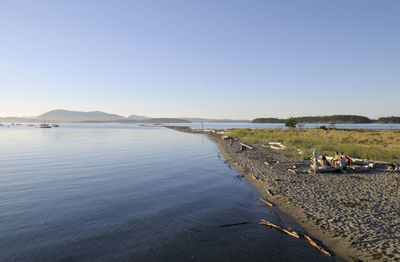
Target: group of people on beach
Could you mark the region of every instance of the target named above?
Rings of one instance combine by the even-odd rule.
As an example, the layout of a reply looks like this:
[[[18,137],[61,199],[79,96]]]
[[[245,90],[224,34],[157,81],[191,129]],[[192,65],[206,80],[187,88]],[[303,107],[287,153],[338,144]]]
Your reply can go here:
[[[315,148],[314,150],[313,155],[313,161],[312,168],[317,169],[321,169],[336,168],[345,169],[347,165],[348,166],[351,166],[352,162],[352,159],[343,152],[342,151],[339,155],[339,152],[335,152],[335,156],[333,157],[331,161],[328,161],[325,155],[322,156],[322,158],[318,159]]]
[[[335,152],[335,155],[332,160],[330,164],[332,167],[337,168],[344,168],[347,166],[351,166],[352,163],[352,159],[348,156],[342,152],[340,154],[337,152]]]

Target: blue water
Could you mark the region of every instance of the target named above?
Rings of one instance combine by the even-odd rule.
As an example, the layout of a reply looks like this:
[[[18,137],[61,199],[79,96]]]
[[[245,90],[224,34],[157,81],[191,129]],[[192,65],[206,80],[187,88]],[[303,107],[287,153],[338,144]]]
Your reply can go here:
[[[278,224],[291,226],[298,231],[302,230],[290,218],[280,215],[276,208],[269,208],[257,201],[260,193],[247,182],[238,178],[239,172],[231,167],[220,154],[216,145],[204,136],[179,132],[160,127],[109,124],[105,125],[63,125],[59,128],[43,129],[20,126],[0,129],[0,261],[332,261],[302,241],[257,224],[262,217]],[[222,228],[218,225],[245,221],[252,222],[246,225]]]

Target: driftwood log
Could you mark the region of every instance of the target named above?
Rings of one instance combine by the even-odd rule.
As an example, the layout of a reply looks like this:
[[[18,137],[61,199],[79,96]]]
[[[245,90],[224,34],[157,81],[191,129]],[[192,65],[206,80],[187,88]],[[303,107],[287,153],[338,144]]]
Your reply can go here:
[[[240,143],[240,145],[247,148],[247,149],[254,150],[254,148],[250,146],[243,143]]]
[[[263,203],[271,207],[275,206],[274,205],[273,203],[260,197],[259,200]]]
[[[220,225],[220,227],[228,227],[240,225],[248,224],[251,222],[249,222],[245,221],[247,222],[243,222],[228,224]]]
[[[312,238],[306,235],[301,235],[294,231],[288,230],[290,229],[283,228],[270,222],[263,219],[260,219],[262,220],[258,223],[267,226],[268,226],[277,230],[285,233],[289,235],[298,239],[302,236],[313,246],[323,253],[328,256],[332,256],[329,252],[322,247],[317,244]]]
[[[303,235],[304,237],[305,238],[306,238],[311,245],[315,247],[323,253],[328,256],[331,256],[331,254],[326,250],[320,246],[313,240],[308,236],[307,235]]]
[[[288,229],[283,228],[270,222],[263,219],[260,219],[262,220],[258,223],[260,224],[271,227],[277,230],[285,233],[289,235],[298,239],[300,238],[300,235],[296,232],[292,231]]]

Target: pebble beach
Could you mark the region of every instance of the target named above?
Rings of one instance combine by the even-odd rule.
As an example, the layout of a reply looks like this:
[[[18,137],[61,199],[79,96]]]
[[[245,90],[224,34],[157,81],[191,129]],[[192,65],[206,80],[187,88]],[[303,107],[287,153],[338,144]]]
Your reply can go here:
[[[243,150],[243,146],[239,142],[232,139],[224,139],[217,133],[208,133],[209,138],[216,142],[225,158],[242,173],[244,177],[258,188],[266,198],[276,204],[284,212],[294,217],[300,225],[304,227],[310,235],[320,240],[334,253],[350,261],[400,261],[400,193],[397,187],[398,172],[390,172],[385,169],[374,168],[367,172],[359,173],[348,172],[332,174],[333,173],[312,174],[308,172],[310,161],[287,158],[278,153],[275,149],[252,144],[253,150]]]

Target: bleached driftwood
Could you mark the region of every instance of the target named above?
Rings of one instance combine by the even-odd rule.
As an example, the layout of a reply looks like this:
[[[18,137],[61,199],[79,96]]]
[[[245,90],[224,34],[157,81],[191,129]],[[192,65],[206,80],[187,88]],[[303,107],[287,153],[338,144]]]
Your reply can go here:
[[[331,256],[331,254],[326,250],[320,246],[313,240],[308,236],[307,235],[303,235],[304,237],[305,238],[306,238],[311,245],[315,247],[323,253],[328,256]]]
[[[288,229],[283,228],[270,222],[263,219],[260,219],[262,220],[258,223],[260,224],[271,227],[277,230],[285,233],[289,235],[298,239],[300,238],[300,235],[296,232],[292,231]]]
[[[271,207],[275,206],[274,205],[273,203],[260,197],[259,200],[265,204]]]
[[[240,143],[240,145],[245,147],[251,150],[254,150],[254,148],[250,146],[243,143]]]
[[[276,149],[286,149],[287,147],[280,142],[270,142],[267,144],[269,144],[271,148]]]

